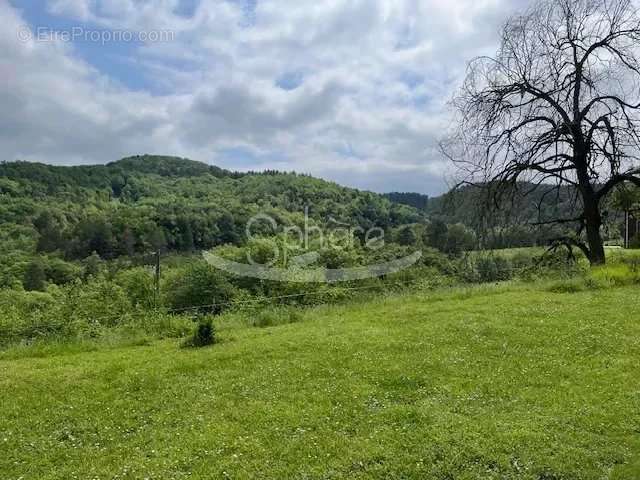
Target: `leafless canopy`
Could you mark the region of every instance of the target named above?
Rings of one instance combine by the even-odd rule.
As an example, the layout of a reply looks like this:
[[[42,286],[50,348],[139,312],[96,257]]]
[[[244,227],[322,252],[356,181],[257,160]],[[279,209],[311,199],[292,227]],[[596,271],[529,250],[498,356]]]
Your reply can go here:
[[[599,205],[617,185],[626,182],[640,183],[640,18],[633,3],[628,0],[542,0],[523,14],[512,18],[502,30],[501,46],[495,57],[479,57],[470,63],[466,79],[454,103],[459,116],[458,128],[445,144],[445,151],[459,166],[468,182],[493,186],[496,192],[512,187],[522,181],[574,187],[579,199],[580,214],[574,219],[556,219],[562,221],[575,220],[580,226],[578,234],[572,241],[584,251],[593,263],[604,263],[604,252],[600,229],[602,222]]]

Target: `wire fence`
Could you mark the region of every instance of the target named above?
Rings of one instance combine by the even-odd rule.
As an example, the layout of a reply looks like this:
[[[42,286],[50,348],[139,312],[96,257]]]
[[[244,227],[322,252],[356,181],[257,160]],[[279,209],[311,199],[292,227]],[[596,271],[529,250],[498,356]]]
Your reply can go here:
[[[338,295],[351,292],[387,289],[402,287],[406,288],[411,286],[424,285],[426,279],[422,278],[421,279],[409,281],[392,281],[387,283],[374,285],[369,285],[357,287],[334,287],[329,290],[300,292],[298,293],[269,296],[263,296],[251,299],[220,302],[215,302],[179,308],[164,308],[158,307],[151,309],[129,312],[125,315],[131,318],[143,318],[155,314],[187,314],[191,312],[197,313],[201,311],[213,311],[217,308],[250,305],[258,305],[264,303],[271,303],[280,300],[308,297],[319,297],[327,295]],[[92,316],[91,320],[98,323],[111,320],[122,315],[118,313],[101,316]]]
[[[247,300],[224,302],[220,302],[209,304],[179,308],[167,309],[166,313],[179,313],[187,311],[207,309],[212,309],[218,307],[253,304],[267,303],[276,300],[306,297],[313,296],[320,296],[339,293],[380,289],[386,286],[404,286],[415,285],[424,283],[424,279],[407,282],[391,282],[385,285],[370,285],[362,287],[347,287],[335,288],[331,290],[303,292],[292,294],[272,296],[268,296]]]
[[[289,299],[328,296],[338,297],[345,294],[361,291],[388,290],[399,287],[406,288],[429,283],[431,277],[423,277],[408,280],[392,279],[382,280],[375,284],[370,284],[362,286],[344,287],[332,286],[327,289],[306,291],[279,295],[263,296],[247,299],[215,302],[176,308],[167,308],[159,307],[143,309],[138,309],[125,313],[116,313],[100,316],[92,316],[91,320],[99,323],[124,316],[131,318],[144,317],[155,314],[184,314],[204,312],[208,311],[212,312],[227,307],[267,304]],[[500,271],[512,278],[516,275],[524,273],[529,269],[534,270],[537,265],[531,265],[527,267],[516,267],[512,265],[507,264],[500,266]],[[471,281],[467,282],[462,281],[462,285],[477,283]],[[454,277],[459,276],[459,272]]]

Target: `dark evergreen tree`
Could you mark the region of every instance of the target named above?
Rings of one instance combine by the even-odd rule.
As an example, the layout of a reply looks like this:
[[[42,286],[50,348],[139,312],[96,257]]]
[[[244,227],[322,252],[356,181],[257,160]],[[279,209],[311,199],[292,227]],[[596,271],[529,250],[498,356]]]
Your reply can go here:
[[[397,240],[400,245],[405,246],[410,246],[415,245],[417,241],[417,237],[415,233],[414,228],[410,226],[405,226],[399,231]]]
[[[62,228],[53,215],[47,210],[39,214],[33,221],[34,226],[39,234],[37,245],[37,250],[40,252],[52,252],[62,247],[64,243],[63,241]]]
[[[429,225],[426,232],[427,237],[426,240],[427,245],[433,248],[435,248],[441,251],[445,251],[447,243],[448,231],[447,225],[441,220],[437,219],[433,219]]]

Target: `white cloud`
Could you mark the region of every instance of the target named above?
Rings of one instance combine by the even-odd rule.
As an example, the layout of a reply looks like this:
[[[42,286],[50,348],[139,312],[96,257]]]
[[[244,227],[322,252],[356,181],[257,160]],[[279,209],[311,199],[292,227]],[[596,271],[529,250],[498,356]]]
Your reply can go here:
[[[224,151],[238,147],[252,153],[256,164],[241,167],[297,169],[363,188],[433,191],[445,189],[442,177],[447,168],[434,147],[448,118],[445,105],[471,56],[495,50],[499,25],[514,5],[503,0],[337,0],[317,1],[257,0],[254,11],[246,0],[203,0],[186,16],[179,0],[49,0],[49,13],[101,28],[141,30],[175,30],[175,41],[143,45],[124,59],[135,75],[148,77],[159,88],[135,91],[126,87],[128,81],[105,68],[97,70],[69,44],[19,41],[16,32],[25,22],[16,9],[0,3],[0,17],[8,28],[0,32],[0,70],[5,81],[0,88],[0,100],[4,108],[0,116],[0,152],[5,160],[18,158],[61,163],[110,161],[129,154],[149,152],[187,156],[208,162],[222,161]],[[278,84],[282,78],[296,79],[285,89]],[[106,45],[104,55],[114,54]]]
[[[53,0],[48,4],[48,9],[52,14],[69,16],[76,19],[86,20],[91,17],[91,10],[89,2],[86,0]]]

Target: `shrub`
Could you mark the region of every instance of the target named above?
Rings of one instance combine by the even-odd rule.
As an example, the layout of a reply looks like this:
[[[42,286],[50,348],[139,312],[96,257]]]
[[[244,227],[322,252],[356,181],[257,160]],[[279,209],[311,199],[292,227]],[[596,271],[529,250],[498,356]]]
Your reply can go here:
[[[512,266],[508,259],[500,256],[492,256],[483,256],[477,259],[476,264],[476,269],[480,282],[493,282],[509,280],[512,276]]]
[[[583,276],[587,273],[588,267],[575,259],[571,259],[566,250],[555,250],[557,251],[547,252],[540,257],[534,264],[531,269],[541,276],[559,276],[565,278],[570,278],[577,275]]]
[[[73,264],[58,258],[53,257],[48,259],[44,266],[45,274],[47,280],[57,285],[64,285],[72,282],[81,277],[82,272],[81,268]]]
[[[417,236],[412,226],[405,226],[398,232],[397,237],[397,241],[400,245],[405,246],[411,246],[417,244]]]
[[[193,348],[199,348],[212,345],[216,342],[216,333],[210,317],[205,317],[199,319],[191,337],[185,340],[182,347]]]
[[[454,270],[452,263],[446,255],[433,248],[424,248],[421,259],[422,264],[426,267],[433,267],[437,269],[440,273],[447,274],[452,274]]]
[[[0,317],[0,345],[6,345],[25,341],[29,342],[41,338],[60,338],[73,336],[76,334],[75,325],[67,318],[59,314],[58,305],[58,299],[50,293],[17,291],[11,290],[1,290],[0,295],[0,309],[2,313]]]
[[[479,274],[476,267],[477,267],[476,263],[468,254],[451,263],[453,267],[455,277],[460,281],[466,283],[475,283],[479,281]]]
[[[84,278],[95,277],[99,275],[102,271],[104,267],[103,262],[100,256],[94,251],[92,254],[83,260],[84,268]]]
[[[476,240],[474,232],[466,227],[462,223],[452,225],[448,226],[447,235],[447,241],[445,247],[445,251],[450,254],[457,255],[465,251],[473,249],[476,243]]]
[[[518,251],[511,259],[511,263],[514,271],[522,272],[527,269],[534,267],[539,259],[539,256],[525,251]]]
[[[217,314],[229,308],[229,303],[240,293],[219,270],[203,262],[199,262],[175,273],[167,280],[164,286],[164,294],[167,305],[174,310],[194,309],[203,312],[209,312]]]
[[[143,308],[148,309],[155,307],[154,277],[149,268],[141,267],[131,269],[122,271],[117,274],[115,278],[115,282],[124,289],[130,300],[133,305]]]
[[[101,327],[112,327],[127,321],[133,309],[124,289],[115,283],[104,279],[92,279],[86,282],[76,281],[62,289],[62,295],[60,299],[57,314],[70,321],[77,322],[87,328],[87,333],[91,336],[96,335],[95,329]]]

